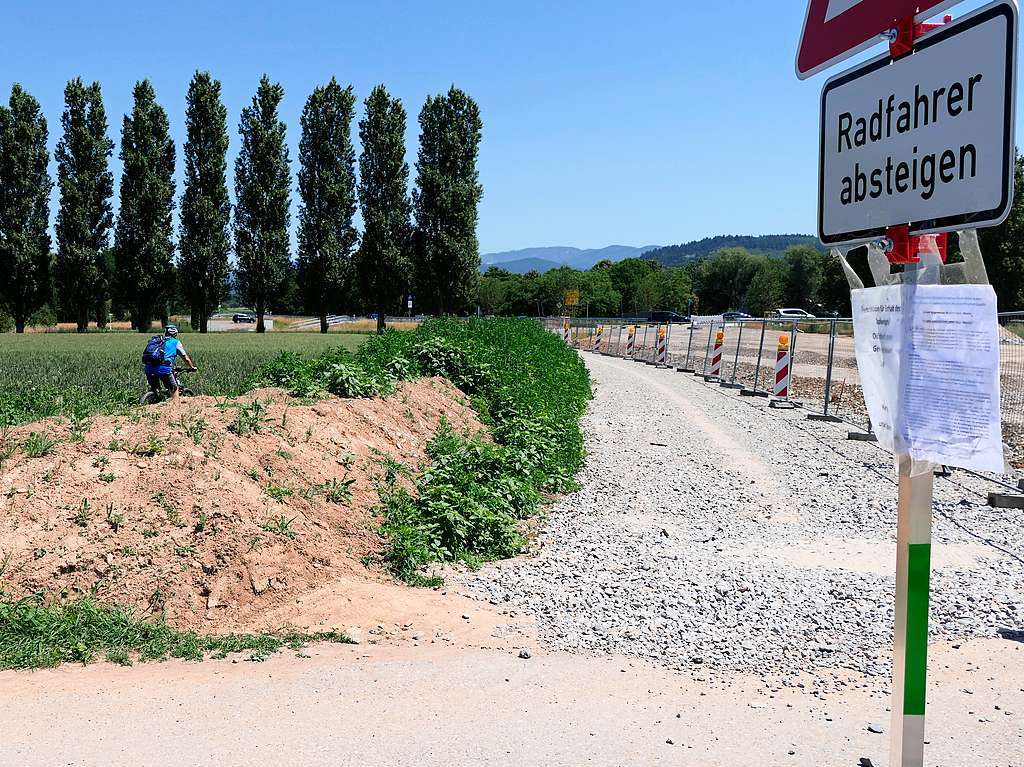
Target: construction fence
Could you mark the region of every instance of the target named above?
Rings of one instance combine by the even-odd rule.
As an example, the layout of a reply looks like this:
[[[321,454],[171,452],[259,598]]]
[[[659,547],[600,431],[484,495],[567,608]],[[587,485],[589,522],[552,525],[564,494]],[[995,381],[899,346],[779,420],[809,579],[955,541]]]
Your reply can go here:
[[[789,396],[808,412],[843,421],[869,432],[870,426],[856,364],[852,318],[779,319],[757,318],[699,323],[658,323],[617,318],[576,318],[554,317],[542,319],[547,330],[567,336],[570,344],[579,349],[656,364],[660,333],[667,344],[666,366],[698,375],[709,375],[718,334],[722,332],[720,373],[715,378],[720,384],[756,397],[770,394],[775,381],[776,354],[781,336],[786,336],[790,349],[791,378]],[[1018,468],[1024,467],[1024,311],[999,314],[1001,406],[1004,439],[1010,449],[1011,461]]]

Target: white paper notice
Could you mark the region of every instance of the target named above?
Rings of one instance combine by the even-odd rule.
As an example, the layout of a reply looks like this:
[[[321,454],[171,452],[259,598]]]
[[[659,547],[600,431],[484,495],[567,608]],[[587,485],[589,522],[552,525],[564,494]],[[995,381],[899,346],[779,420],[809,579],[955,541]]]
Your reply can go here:
[[[856,357],[867,408],[880,444],[898,453],[908,453],[915,459],[977,470],[1004,471],[1000,418],[999,345],[995,294],[990,285],[893,285],[852,291]]]

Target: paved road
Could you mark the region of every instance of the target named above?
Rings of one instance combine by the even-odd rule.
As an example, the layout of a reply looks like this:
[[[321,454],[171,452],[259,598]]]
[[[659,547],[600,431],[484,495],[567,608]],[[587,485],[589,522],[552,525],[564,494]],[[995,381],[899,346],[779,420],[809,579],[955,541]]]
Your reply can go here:
[[[236,323],[229,319],[211,319],[208,324],[208,328],[209,332],[255,332],[256,328],[256,323]],[[265,329],[269,331],[273,330],[274,322],[273,318],[265,318]]]

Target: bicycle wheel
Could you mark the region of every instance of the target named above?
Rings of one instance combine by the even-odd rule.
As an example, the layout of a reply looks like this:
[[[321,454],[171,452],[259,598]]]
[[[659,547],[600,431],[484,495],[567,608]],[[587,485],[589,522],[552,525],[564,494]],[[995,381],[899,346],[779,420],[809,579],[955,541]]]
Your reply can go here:
[[[159,395],[158,395],[152,391],[147,391],[140,397],[140,405],[149,405],[154,404],[159,401]]]
[[[179,395],[186,397],[193,397],[197,394],[192,390],[186,387],[182,387],[179,391]]]

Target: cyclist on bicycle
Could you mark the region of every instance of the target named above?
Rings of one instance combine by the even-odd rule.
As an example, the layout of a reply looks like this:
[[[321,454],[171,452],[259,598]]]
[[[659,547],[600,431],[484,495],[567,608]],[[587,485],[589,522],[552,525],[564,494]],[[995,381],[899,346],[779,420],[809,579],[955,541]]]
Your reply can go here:
[[[179,387],[173,371],[173,365],[177,357],[181,356],[190,368],[196,370],[195,365],[182,344],[178,339],[178,328],[172,324],[167,326],[163,334],[162,357],[159,361],[147,361],[144,365],[144,370],[152,394],[158,394],[161,383],[165,386],[172,400],[176,400],[179,395]]]

